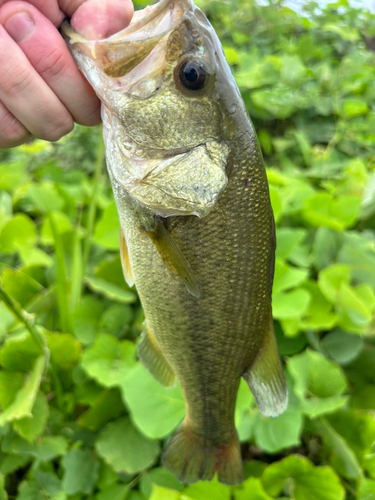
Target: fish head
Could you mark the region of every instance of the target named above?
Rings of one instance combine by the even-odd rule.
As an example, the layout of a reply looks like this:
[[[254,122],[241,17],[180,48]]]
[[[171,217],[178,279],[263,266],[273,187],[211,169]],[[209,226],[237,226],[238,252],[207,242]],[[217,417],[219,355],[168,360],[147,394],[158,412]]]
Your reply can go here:
[[[221,45],[209,21],[191,0],[162,0],[157,4],[135,13],[132,23],[124,30],[104,40],[86,40],[67,25],[62,29],[78,66],[92,85],[102,102],[103,133],[106,145],[107,163],[111,177],[134,199],[160,216],[189,215],[204,217],[210,212],[227,184],[227,166],[234,112],[241,100],[235,83],[225,59]]]

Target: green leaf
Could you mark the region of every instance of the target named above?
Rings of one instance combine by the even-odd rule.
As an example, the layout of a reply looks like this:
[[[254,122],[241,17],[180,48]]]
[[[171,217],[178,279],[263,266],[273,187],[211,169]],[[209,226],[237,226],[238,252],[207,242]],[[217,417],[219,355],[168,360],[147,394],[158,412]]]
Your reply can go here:
[[[100,392],[101,393],[96,399],[92,407],[83,414],[78,420],[79,425],[93,431],[97,430],[110,421],[115,419],[125,413],[125,409],[121,399],[121,395],[118,389],[111,389]]]
[[[53,234],[55,249],[56,275],[56,291],[61,327],[64,332],[69,333],[73,330],[69,306],[68,278],[67,273],[66,256],[62,238],[57,226],[57,222],[54,217],[53,213],[49,211],[49,220]]]
[[[40,355],[40,348],[28,331],[25,331],[8,337],[0,353],[0,362],[4,369],[11,371],[20,371],[27,372],[31,370],[36,360]]]
[[[323,226],[317,229],[312,249],[312,262],[318,270],[329,266],[336,258],[338,252],[342,243],[341,240],[342,239],[341,234],[328,228]]]
[[[60,368],[66,370],[72,369],[79,361],[81,356],[81,344],[71,334],[59,333],[52,333],[46,332],[47,345],[50,351],[51,361]]]
[[[37,233],[32,220],[26,214],[17,214],[8,222],[4,226],[0,234],[0,251],[5,253],[16,252],[20,247],[32,247],[35,245],[37,238]]]
[[[13,426],[17,433],[28,441],[33,442],[43,431],[46,425],[49,413],[49,407],[44,395],[44,394],[39,391],[36,397],[32,411],[32,417],[25,417],[21,419],[14,421]]]
[[[1,462],[0,467],[0,472],[5,475],[11,474],[21,468],[25,467],[31,459],[31,457],[27,455],[14,455],[10,454],[5,456]]]
[[[106,281],[98,278],[92,277],[85,277],[85,282],[89,287],[93,291],[99,293],[112,300],[127,304],[135,302],[137,298],[135,294]]]
[[[358,478],[362,473],[360,465],[355,454],[343,437],[338,434],[330,424],[323,418],[318,421],[319,431],[322,436],[324,441],[329,444],[332,449],[334,450],[344,463],[346,475],[349,478]]]
[[[355,282],[362,283],[368,283],[375,287],[375,253],[372,242],[366,239],[358,233],[347,233],[340,247],[337,257],[337,261],[344,264],[347,264],[351,267],[352,277]]]
[[[343,103],[342,111],[341,112],[343,117],[347,118],[351,118],[369,113],[369,109],[366,101],[359,99],[346,99]]]
[[[309,306],[299,324],[299,328],[303,330],[313,330],[318,331],[330,329],[337,324],[338,317],[333,310],[333,306],[323,295],[318,286],[316,281],[308,280],[303,284],[303,288],[309,292],[311,299]]]
[[[63,199],[59,195],[53,183],[49,181],[45,181],[40,184],[32,184],[27,191],[27,197],[31,200],[33,204],[39,211],[43,213],[47,213],[50,211],[57,211],[63,208],[64,204]]]
[[[309,460],[304,457],[296,455],[292,455],[280,461],[273,464],[266,468],[262,478],[262,482],[267,493],[273,496],[280,495],[284,488],[288,485],[291,494],[291,498],[295,500],[344,500],[345,496],[345,491],[333,469],[328,466],[321,466],[315,467]]]
[[[0,190],[4,190],[13,191],[19,186],[28,183],[29,177],[24,164],[21,159],[21,161],[17,161],[7,162],[0,164]]]
[[[105,309],[105,304],[97,298],[91,295],[85,295],[83,298],[78,308],[72,316],[73,327],[75,336],[85,345],[90,344],[95,340],[95,336],[98,331],[101,316]]]
[[[273,498],[268,495],[264,489],[260,479],[254,477],[250,477],[240,485],[238,490],[235,493],[234,500],[273,500]]]
[[[32,411],[41,380],[45,366],[45,359],[43,355],[35,361],[32,371],[26,375],[24,383],[21,389],[17,393],[14,400],[10,406],[0,413],[0,427],[5,425],[5,423],[25,417],[32,417]]]
[[[108,258],[103,261],[95,268],[94,273],[96,278],[103,280],[125,290],[129,289],[125,281],[123,273],[120,255],[116,254],[113,258]]]
[[[31,248],[27,246],[19,245],[18,250],[21,257],[23,263],[28,266],[36,266],[51,267],[54,261],[53,261],[52,257],[45,252],[38,248]]]
[[[364,345],[363,339],[360,336],[352,335],[338,329],[327,334],[321,341],[321,346],[325,353],[332,359],[341,365],[345,365],[351,362],[358,357]]]
[[[73,495],[80,492],[87,494],[91,493],[98,477],[99,463],[94,453],[89,449],[72,449],[64,456],[61,462],[64,472],[63,482],[62,482],[64,490],[68,495]]]
[[[278,258],[287,259],[295,248],[302,242],[305,237],[306,233],[305,229],[295,228],[282,227],[277,229],[277,243],[276,254]]]
[[[119,221],[115,202],[113,201],[104,211],[100,219],[96,225],[94,235],[94,242],[110,250],[119,250]]]
[[[117,336],[123,336],[123,334],[129,330],[130,324],[133,318],[134,312],[132,307],[128,305],[122,304],[114,304],[109,307],[106,310],[103,314],[100,320],[100,329],[110,334]]]
[[[339,326],[345,330],[360,333],[364,333],[364,329],[371,322],[374,310],[375,300],[375,296],[373,291],[369,285],[360,285],[354,288],[342,282],[338,295],[337,304],[337,308],[339,315]]]
[[[171,489],[155,485],[154,484],[149,500],[178,500],[184,497],[181,497],[180,492],[172,490]],[[191,499],[186,499],[189,500]]]
[[[130,492],[130,491],[127,485],[115,484],[117,485],[112,485],[107,488],[96,495],[96,500],[125,500],[128,496]]]
[[[193,500],[206,500],[209,498],[213,498],[216,500],[230,500],[231,496],[231,489],[229,486],[219,483],[216,478],[211,482],[201,482],[191,485],[184,489],[184,490],[180,500],[184,500],[185,496]]]
[[[326,192],[319,192],[305,200],[303,216],[307,223],[311,224],[314,227],[326,226],[327,227],[339,231],[351,226],[357,218],[360,208],[361,198],[356,196],[343,196],[337,199],[333,199],[332,195]]]
[[[308,271],[298,269],[290,266],[282,262],[280,259],[276,258],[275,267],[275,271],[273,287],[273,293],[276,295],[282,291],[287,290],[291,288],[296,287],[305,281],[308,275]]]
[[[8,500],[8,497],[7,493],[5,489],[5,479],[4,475],[0,473],[0,500]]]
[[[124,417],[106,425],[96,441],[96,448],[99,455],[118,472],[125,472],[133,474],[149,467],[154,463],[160,452],[159,443],[151,440],[141,434],[137,430],[131,423],[128,417]]]
[[[15,322],[15,318],[4,303],[0,301],[0,338],[2,338],[8,331]]]
[[[181,492],[184,488],[184,485],[179,482],[172,473],[163,467],[158,467],[152,469],[142,476],[140,485],[140,489],[143,495],[147,498],[149,498],[153,489],[154,485],[179,491]]]
[[[240,442],[248,441],[253,434],[253,430],[257,417],[257,413],[254,409],[255,400],[247,384],[243,378],[241,378],[240,385],[237,394],[235,416],[235,424],[239,436]]]
[[[53,211],[53,215],[56,227],[56,231],[61,235],[65,233],[69,232],[73,230],[72,224],[69,218],[65,213],[57,211]],[[41,233],[41,243],[45,245],[53,245],[55,241],[49,217],[48,219],[47,217],[42,224]]]
[[[293,356],[288,362],[288,371],[294,379],[294,392],[300,400],[303,413],[313,418],[320,415],[334,411],[346,404],[348,398],[341,396],[347,385],[346,380],[340,368],[331,361],[328,360],[318,352],[307,350],[301,354]]]
[[[178,384],[171,388],[165,388],[155,380],[141,363],[137,363],[123,382],[121,386],[123,397],[131,413],[132,419],[137,427],[141,430],[144,435],[154,439],[166,437],[180,424],[185,414],[185,405],[180,388]],[[138,397],[142,393],[142,398]]]
[[[94,345],[87,349],[84,353],[82,359],[82,366],[89,375],[103,385],[107,387],[119,386],[125,381],[130,370],[135,364],[136,346],[131,342],[127,340],[121,341],[110,335],[106,334],[99,334],[96,339]]]
[[[349,266],[341,264],[334,264],[322,270],[319,272],[318,283],[320,289],[324,295],[330,302],[335,303],[341,286],[343,283],[349,285],[351,278],[351,272]]]
[[[254,436],[257,446],[268,453],[275,453],[283,449],[300,444],[299,443],[303,425],[303,419],[301,411],[296,408],[290,407],[282,414],[275,418],[268,418],[264,417],[259,413],[257,413],[257,418],[254,427]]]
[[[358,492],[357,500],[375,500],[375,481],[370,479],[362,478],[360,481]]]
[[[24,307],[29,304],[31,300],[35,298],[35,296],[41,292],[43,288],[37,281],[25,273],[21,270],[5,269],[2,274],[2,279],[4,288],[12,298],[22,306]]]
[[[273,310],[273,314],[274,318],[279,319],[299,318],[305,313],[308,308],[310,301],[310,295],[307,291],[300,288],[291,291],[278,293],[273,296],[272,304]]]
[[[27,455],[42,461],[48,462],[57,457],[65,454],[67,449],[67,442],[65,438],[61,436],[43,436],[34,443],[30,443],[16,434],[14,433],[10,433],[4,438],[2,448],[3,452],[13,454],[20,454]]]
[[[34,475],[36,484],[38,485],[40,489],[42,494],[47,495],[52,497],[62,489],[61,482],[59,478],[54,473],[48,472],[44,472],[41,470],[37,470]]]
[[[360,464],[371,454],[373,450],[372,446],[375,441],[375,422],[371,414],[351,409],[346,411],[343,411],[327,416],[326,419],[336,433],[342,436],[346,443],[355,454]]]

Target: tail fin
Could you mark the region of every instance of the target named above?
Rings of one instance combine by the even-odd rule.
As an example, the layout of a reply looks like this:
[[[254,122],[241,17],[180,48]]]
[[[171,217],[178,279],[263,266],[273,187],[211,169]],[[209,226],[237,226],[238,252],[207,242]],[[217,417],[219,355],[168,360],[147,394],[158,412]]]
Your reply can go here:
[[[232,485],[241,483],[243,480],[243,469],[238,438],[237,435],[229,442],[221,444],[214,444],[210,441],[194,433],[188,426],[185,420],[167,445],[162,457],[162,461],[165,467],[169,470],[182,482],[186,484],[191,484],[200,480],[204,480],[208,481],[212,480],[216,471],[218,474],[218,480],[225,484]]]

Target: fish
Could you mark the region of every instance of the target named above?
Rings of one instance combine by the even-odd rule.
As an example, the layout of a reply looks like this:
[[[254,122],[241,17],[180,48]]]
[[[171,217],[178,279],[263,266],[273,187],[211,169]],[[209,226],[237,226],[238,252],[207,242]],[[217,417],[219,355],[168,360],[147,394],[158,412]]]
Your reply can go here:
[[[93,87],[102,103],[102,117],[107,166],[120,221],[120,251],[125,278],[130,287],[135,283],[145,314],[145,328],[138,346],[139,358],[156,380],[168,388],[178,379],[186,405],[186,417],[168,442],[162,455],[162,464],[182,482],[188,484],[217,477],[221,483],[232,485],[243,482],[243,467],[238,436],[234,421],[236,398],[241,378],[247,382],[263,415],[275,418],[286,409],[288,398],[287,387],[274,333],[271,301],[275,253],[275,227],[264,163],[254,129],[216,33],[204,13],[190,0],[163,0],[136,13],[130,26],[104,40],[87,40],[65,23],[62,30],[78,66]]]

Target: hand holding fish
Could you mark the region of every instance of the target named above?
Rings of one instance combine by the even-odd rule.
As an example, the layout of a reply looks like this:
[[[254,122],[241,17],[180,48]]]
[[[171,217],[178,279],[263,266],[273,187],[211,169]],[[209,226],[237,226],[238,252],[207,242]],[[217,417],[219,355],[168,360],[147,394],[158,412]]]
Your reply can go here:
[[[89,126],[100,123],[100,103],[94,92],[77,68],[58,30],[61,23],[66,16],[70,17],[74,28],[88,38],[104,38],[126,27],[133,16],[133,6],[131,0],[44,0],[11,1],[0,0],[0,64],[1,68],[0,81],[0,148],[14,147],[27,141],[31,135],[46,140],[55,141],[71,131],[75,122]]]

